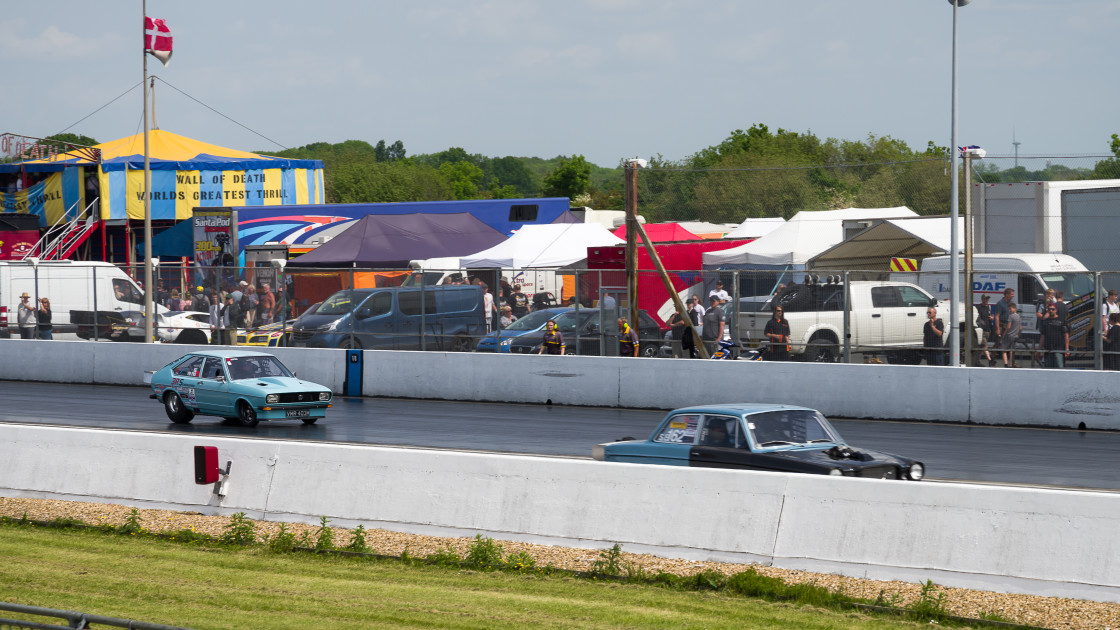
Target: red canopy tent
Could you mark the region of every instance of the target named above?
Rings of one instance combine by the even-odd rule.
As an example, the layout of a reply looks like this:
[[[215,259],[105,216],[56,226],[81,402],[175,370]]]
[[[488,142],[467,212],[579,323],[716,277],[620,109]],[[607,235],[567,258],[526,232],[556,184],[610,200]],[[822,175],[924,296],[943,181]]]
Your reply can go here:
[[[703,238],[697,235],[675,223],[658,223],[654,224],[642,224],[646,233],[653,242],[683,241],[690,240],[699,240]],[[624,224],[612,232],[612,233],[620,238],[626,239],[626,228]]]

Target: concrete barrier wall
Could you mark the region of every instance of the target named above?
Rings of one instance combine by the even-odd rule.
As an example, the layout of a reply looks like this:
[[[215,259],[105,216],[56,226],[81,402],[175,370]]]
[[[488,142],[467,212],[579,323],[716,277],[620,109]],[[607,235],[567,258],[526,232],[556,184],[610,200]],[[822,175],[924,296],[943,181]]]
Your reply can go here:
[[[397,351],[364,351],[363,356],[363,393],[368,396],[599,406],[666,409],[701,403],[749,401],[797,404],[817,408],[828,416],[1030,425],[1120,430],[1120,373],[1073,370],[1051,370],[711,361]],[[140,385],[144,370],[154,370],[196,347],[181,345],[0,340],[0,379],[130,385]],[[343,393],[347,367],[344,350],[275,348],[267,349],[302,377]]]
[[[627,550],[698,559],[748,561],[882,579],[931,580],[944,585],[1120,601],[1120,541],[1112,534],[1120,512],[1120,496],[1114,494],[922,483],[610,463],[581,460],[129,432],[0,424],[0,494],[112,502],[225,514],[242,511],[255,518],[315,523],[324,515],[337,525],[379,527],[398,531],[502,538],[600,548],[619,543]],[[192,447],[200,444],[218,446],[220,464],[233,461],[227,496],[219,499],[210,486],[194,485]]]

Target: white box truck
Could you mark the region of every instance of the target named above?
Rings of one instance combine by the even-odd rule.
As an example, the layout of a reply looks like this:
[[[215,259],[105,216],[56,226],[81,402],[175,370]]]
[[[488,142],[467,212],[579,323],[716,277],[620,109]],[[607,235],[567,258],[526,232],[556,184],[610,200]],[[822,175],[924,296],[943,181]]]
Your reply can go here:
[[[72,313],[143,311],[144,296],[142,290],[131,277],[111,263],[75,261],[70,260],[33,262],[25,261],[0,261],[0,311],[7,311],[7,330],[4,330],[4,321],[0,317],[0,336],[18,336],[17,314],[21,295],[25,292],[29,294],[31,304],[37,304],[40,298],[50,298],[54,330],[65,335],[77,333],[78,323],[72,320]],[[166,312],[166,308],[157,305],[156,310],[160,313]]]
[[[1047,289],[1064,292],[1064,301],[1069,302],[1094,291],[1094,278],[1082,263],[1074,257],[1064,254],[1009,253],[1005,254],[973,254],[973,303],[979,305],[982,295],[989,295],[992,306],[1002,298],[1004,290],[1010,288],[1015,290],[1015,302],[1019,305],[1024,337],[1037,338],[1036,306]],[[920,273],[891,273],[891,279],[914,282],[938,299],[947,302],[950,298],[950,256],[928,257],[921,262]],[[964,256],[959,261],[961,276],[958,290],[960,299],[965,301],[964,268]]]

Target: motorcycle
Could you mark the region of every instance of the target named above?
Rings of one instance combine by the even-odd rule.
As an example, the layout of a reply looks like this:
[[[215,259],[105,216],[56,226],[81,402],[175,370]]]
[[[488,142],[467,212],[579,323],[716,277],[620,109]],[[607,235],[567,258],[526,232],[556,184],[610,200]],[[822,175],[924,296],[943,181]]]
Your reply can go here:
[[[711,360],[728,360],[734,358],[732,350],[736,344],[728,339],[719,341],[717,350],[708,358]],[[756,349],[748,349],[740,353],[738,360],[757,361],[762,361],[762,354]]]

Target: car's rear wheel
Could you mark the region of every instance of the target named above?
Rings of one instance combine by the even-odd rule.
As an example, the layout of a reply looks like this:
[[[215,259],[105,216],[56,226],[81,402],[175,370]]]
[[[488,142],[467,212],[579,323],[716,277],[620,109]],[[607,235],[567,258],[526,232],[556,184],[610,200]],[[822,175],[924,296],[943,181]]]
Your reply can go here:
[[[472,341],[470,337],[463,335],[458,335],[453,339],[451,351],[456,352],[471,352]]]
[[[659,356],[660,352],[660,345],[651,343],[649,344],[642,344],[640,347],[639,356],[649,358],[655,358]]]
[[[318,418],[314,417],[310,417],[308,418],[304,418],[303,417],[302,422],[307,425],[311,425],[315,424],[318,419]]]
[[[180,424],[185,424],[191,422],[195,414],[185,407],[177,392],[171,391],[164,398],[165,411],[168,417],[173,423]]]
[[[238,419],[242,426],[249,427],[255,427],[259,422],[256,411],[251,405],[244,401],[240,401],[238,404]]]
[[[207,344],[206,334],[198,330],[190,329],[192,330],[182,330],[174,343],[182,344],[205,345]]]
[[[351,340],[349,337],[340,342],[339,348],[348,350],[351,349],[361,350],[362,346],[360,342],[356,339]]]

